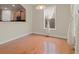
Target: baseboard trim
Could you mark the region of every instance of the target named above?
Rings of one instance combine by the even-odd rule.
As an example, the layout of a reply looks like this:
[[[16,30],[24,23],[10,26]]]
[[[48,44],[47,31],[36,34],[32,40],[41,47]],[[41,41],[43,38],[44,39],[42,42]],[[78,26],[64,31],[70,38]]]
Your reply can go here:
[[[11,39],[0,43],[0,45],[8,42],[14,40],[18,39],[24,36],[27,36],[31,34],[43,35],[43,36],[56,38],[67,40],[67,39],[59,37],[54,36],[50,36],[46,34],[40,33],[32,32],[30,33],[26,33],[16,37],[12,38]]]
[[[23,34],[19,36],[12,38],[11,39],[0,43],[0,45],[4,44],[13,40],[19,39],[20,38],[24,36],[27,36],[33,33],[26,33],[24,34]]]
[[[66,41],[68,40],[65,38],[53,36],[48,35],[44,34],[38,33],[33,32],[32,34],[40,35],[48,37],[51,37],[60,39],[64,39]]]

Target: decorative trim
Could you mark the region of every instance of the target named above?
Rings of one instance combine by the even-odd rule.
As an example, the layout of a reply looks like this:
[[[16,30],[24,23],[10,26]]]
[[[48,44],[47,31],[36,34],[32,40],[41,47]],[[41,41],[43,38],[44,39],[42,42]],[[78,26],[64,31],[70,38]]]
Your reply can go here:
[[[47,34],[42,33],[38,33],[34,32],[32,34],[40,35],[48,37],[58,38],[59,39],[64,39],[66,41],[68,40],[65,38],[60,37],[56,36],[52,36]]]
[[[15,37],[11,39],[0,43],[0,45],[6,43],[10,41],[15,40],[24,36],[29,36],[27,35],[33,34],[42,35],[48,37],[52,37],[61,39],[68,40],[66,39],[61,37],[53,36],[43,33],[32,32],[30,33],[26,33],[19,36]]]
[[[6,43],[10,41],[15,40],[24,36],[27,36],[33,33],[26,33],[24,34],[23,34],[19,36],[15,37],[11,39],[0,43],[0,45]]]

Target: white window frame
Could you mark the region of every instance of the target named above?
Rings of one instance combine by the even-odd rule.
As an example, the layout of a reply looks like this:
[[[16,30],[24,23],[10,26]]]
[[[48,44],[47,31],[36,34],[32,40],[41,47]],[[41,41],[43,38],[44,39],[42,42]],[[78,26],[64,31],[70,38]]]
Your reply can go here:
[[[45,28],[45,12],[44,12],[44,29],[49,29],[49,30],[56,30],[56,6],[47,7],[47,8],[54,8],[55,11],[55,16],[54,17],[55,18],[55,28],[49,28],[49,22],[47,22],[48,23],[47,28]],[[45,11],[45,10],[44,10]]]

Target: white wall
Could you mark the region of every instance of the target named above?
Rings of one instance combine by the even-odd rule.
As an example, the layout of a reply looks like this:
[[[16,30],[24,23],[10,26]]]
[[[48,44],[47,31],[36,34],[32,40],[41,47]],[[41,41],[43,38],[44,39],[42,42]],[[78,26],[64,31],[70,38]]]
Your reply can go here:
[[[76,32],[75,41],[75,53],[79,54],[79,15],[78,11],[79,9],[79,4],[78,4],[74,5],[75,10],[74,8],[75,13],[74,18],[75,16],[75,22],[76,26],[75,27],[76,31],[74,32]]]
[[[4,43],[4,42],[12,40],[12,39],[20,36],[23,35],[31,33],[32,29],[31,24],[32,26],[32,11],[30,10],[32,10],[30,5],[23,5],[26,9],[26,22],[0,22],[0,43]]]
[[[72,21],[71,19],[68,30],[68,35],[67,40],[68,38],[67,42],[73,47],[75,47],[75,20],[74,13],[75,15],[74,8],[75,10],[74,5],[71,5],[71,10],[72,18],[71,16]]]
[[[58,5],[46,5],[49,6],[56,6],[56,30],[54,30],[50,31],[50,35],[63,38],[67,38],[68,27],[71,20],[71,10],[70,5],[66,4],[67,5],[64,4],[60,5],[62,4]],[[44,24],[43,23],[44,19],[43,10],[42,11],[40,10],[36,10],[34,7],[33,9],[33,18],[32,22],[33,20],[32,28],[34,33],[40,33],[45,34],[46,32],[44,29]]]

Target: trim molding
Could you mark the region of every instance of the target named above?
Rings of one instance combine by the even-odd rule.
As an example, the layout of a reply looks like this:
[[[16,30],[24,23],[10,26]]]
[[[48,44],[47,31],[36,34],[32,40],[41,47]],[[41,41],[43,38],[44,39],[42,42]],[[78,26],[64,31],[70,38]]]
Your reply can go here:
[[[18,39],[24,36],[29,36],[27,35],[34,34],[41,35],[49,37],[53,37],[66,40],[68,39],[56,36],[53,36],[43,33],[31,32],[29,33],[22,34],[18,36],[5,41],[0,43],[0,45],[3,44],[4,44],[10,41]]]
[[[67,39],[59,36],[51,35],[46,34],[42,33],[33,32],[32,34],[43,35],[44,36],[56,38],[63,39],[66,41],[67,41]]]
[[[27,36],[33,33],[26,33],[21,35],[20,35],[16,37],[12,38],[11,39],[0,43],[0,45],[3,44],[4,44],[10,41],[18,39],[24,36]]]

